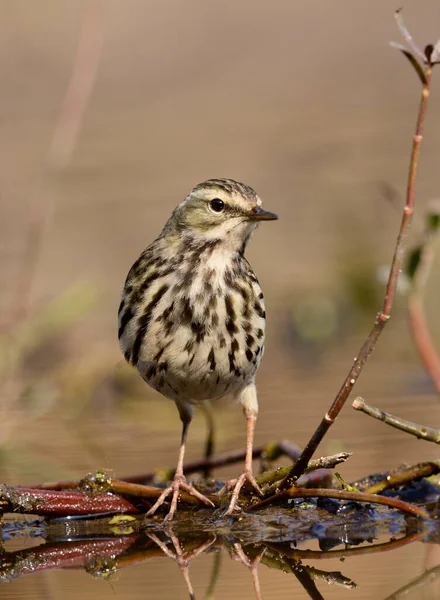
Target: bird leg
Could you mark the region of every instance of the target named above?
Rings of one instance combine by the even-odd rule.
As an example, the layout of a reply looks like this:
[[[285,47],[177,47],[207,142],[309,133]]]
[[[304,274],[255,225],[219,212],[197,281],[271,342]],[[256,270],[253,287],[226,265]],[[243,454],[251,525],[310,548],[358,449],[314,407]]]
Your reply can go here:
[[[183,553],[179,540],[172,530],[168,530],[167,535],[171,540],[174,547],[174,553],[168,548],[166,544],[159,539],[155,534],[149,533],[147,534],[150,539],[155,542],[166,556],[174,560],[180,568],[188,590],[190,599],[195,599],[193,588],[189,576],[189,570],[190,562],[200,554],[206,550],[215,542],[216,538],[215,534],[208,540],[202,543],[196,548],[188,552]]]
[[[252,560],[248,558],[244,552],[240,543],[234,543],[233,546],[237,559],[250,570],[252,577],[256,599],[258,600],[262,600],[261,590],[259,578],[258,573],[258,566],[265,553],[266,549],[267,548],[263,548],[256,557]]]
[[[213,414],[211,405],[208,403],[202,403],[201,408],[205,417],[208,430],[205,445],[204,457],[208,462],[214,454],[215,435],[215,431]],[[203,470],[203,478],[208,479],[212,474],[212,467],[207,466]]]
[[[172,495],[171,505],[168,514],[164,519],[168,521],[172,520],[176,509],[180,490],[182,489],[194,496],[203,503],[213,507],[214,505],[208,498],[196,490],[192,485],[188,484],[183,472],[183,464],[185,451],[185,447],[189,425],[191,421],[191,414],[188,419],[186,414],[181,413],[181,417],[183,424],[181,443],[179,452],[178,461],[174,477],[172,482],[161,494],[154,505],[146,514],[146,516],[152,516],[160,506],[164,503],[168,496]]]
[[[262,496],[262,491],[255,479],[252,472],[253,445],[255,425],[257,420],[257,414],[245,409],[245,413],[247,424],[246,449],[246,453],[244,471],[235,481],[229,483],[228,487],[232,487],[234,484],[234,488],[229,506],[224,515],[229,515],[233,513],[235,507],[241,490],[244,484],[247,482],[256,490],[259,496]]]

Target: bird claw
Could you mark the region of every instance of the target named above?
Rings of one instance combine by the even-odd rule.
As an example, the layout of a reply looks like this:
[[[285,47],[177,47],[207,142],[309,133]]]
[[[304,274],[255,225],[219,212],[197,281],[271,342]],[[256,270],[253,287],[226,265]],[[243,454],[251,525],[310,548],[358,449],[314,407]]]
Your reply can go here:
[[[209,506],[214,507],[214,503],[205,496],[199,492],[190,484],[188,484],[186,478],[182,475],[175,475],[174,479],[170,485],[164,490],[150,510],[146,514],[147,517],[154,515],[157,510],[172,493],[171,507],[165,518],[166,521],[170,521],[173,519],[177,506],[180,490],[183,490],[195,497],[200,501]]]
[[[226,516],[232,514],[236,505],[240,492],[244,484],[247,482],[253,487],[260,497],[263,496],[263,492],[257,483],[251,471],[245,470],[236,480],[227,483],[224,489],[228,489],[234,485],[234,490],[232,494],[231,500],[228,508],[224,514]],[[224,492],[222,489],[221,491],[223,494]]]

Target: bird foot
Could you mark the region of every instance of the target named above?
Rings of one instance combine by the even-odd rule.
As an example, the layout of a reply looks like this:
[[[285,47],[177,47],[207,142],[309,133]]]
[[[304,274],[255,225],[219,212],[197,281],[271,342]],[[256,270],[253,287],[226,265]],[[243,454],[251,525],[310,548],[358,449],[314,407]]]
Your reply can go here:
[[[240,543],[234,543],[233,546],[235,557],[244,565],[249,569],[252,575],[253,582],[254,586],[255,595],[257,600],[262,600],[261,590],[258,573],[258,566],[266,551],[266,548],[262,548],[255,558],[251,559],[245,554]]]
[[[224,512],[225,516],[233,513],[235,507],[241,490],[244,484],[247,482],[255,489],[259,496],[263,495],[262,491],[250,470],[245,470],[237,479],[227,483],[224,489],[230,489],[233,485],[234,488],[229,506],[225,513]],[[224,491],[222,489],[222,494]]]
[[[190,599],[196,598],[195,597],[189,574],[189,568],[191,561],[210,547],[215,542],[216,538],[215,534],[211,534],[210,539],[202,543],[197,547],[187,552],[183,552],[178,538],[170,528],[165,534],[170,538],[174,548],[174,553],[168,548],[167,544],[162,541],[153,533],[147,533],[148,537],[162,550],[163,554],[174,560],[180,568],[188,590]]]
[[[212,507],[215,505],[208,498],[196,490],[192,485],[188,484],[184,475],[176,474],[172,483],[164,490],[150,510],[146,513],[146,517],[154,515],[157,510],[172,493],[172,497],[170,509],[165,519],[167,521],[171,521],[176,510],[180,489],[185,491],[207,505]]]

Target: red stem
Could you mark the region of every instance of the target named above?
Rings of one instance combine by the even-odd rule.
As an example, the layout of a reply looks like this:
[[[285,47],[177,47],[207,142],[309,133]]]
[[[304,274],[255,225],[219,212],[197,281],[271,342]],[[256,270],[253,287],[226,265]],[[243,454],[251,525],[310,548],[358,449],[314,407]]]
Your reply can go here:
[[[413,142],[408,176],[406,200],[396,244],[382,309],[378,315],[370,332],[332,404],[297,461],[292,467],[291,471],[280,484],[280,490],[287,489],[304,473],[311,458],[322,440],[342,409],[374,348],[378,339],[390,317],[399,275],[403,265],[407,238],[414,210],[415,192],[415,184],[424,122],[431,83],[432,67],[428,64],[425,68],[425,82],[423,86]]]

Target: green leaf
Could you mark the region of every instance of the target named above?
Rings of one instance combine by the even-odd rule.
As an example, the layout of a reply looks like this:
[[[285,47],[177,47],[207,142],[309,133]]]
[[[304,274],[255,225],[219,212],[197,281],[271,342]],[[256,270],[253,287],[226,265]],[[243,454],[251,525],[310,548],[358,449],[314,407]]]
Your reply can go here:
[[[413,281],[415,277],[417,271],[420,264],[422,252],[422,246],[418,246],[410,252],[406,265],[406,274],[411,281]]]
[[[439,228],[440,224],[440,214],[438,213],[432,212],[428,212],[426,216],[427,222],[427,228],[428,232],[433,233],[437,232]]]
[[[344,490],[351,492],[359,492],[360,490],[354,486],[348,484],[338,472],[335,472],[334,474],[336,478],[340,483],[342,486]]]

